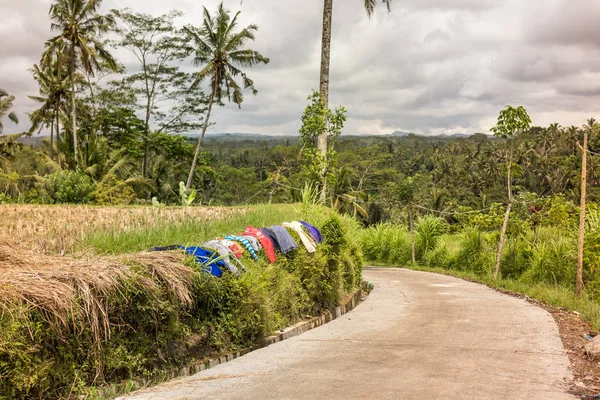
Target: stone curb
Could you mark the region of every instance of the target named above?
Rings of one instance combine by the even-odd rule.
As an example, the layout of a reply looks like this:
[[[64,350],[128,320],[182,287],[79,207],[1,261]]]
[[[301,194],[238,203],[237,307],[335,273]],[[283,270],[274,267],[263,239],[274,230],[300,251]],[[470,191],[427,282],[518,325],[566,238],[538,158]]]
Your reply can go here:
[[[200,360],[189,364],[180,368],[170,368],[157,375],[153,378],[139,379],[133,379],[128,381],[99,388],[93,388],[89,396],[85,396],[85,398],[92,399],[110,399],[139,390],[150,387],[174,378],[190,376],[202,371],[233,360],[261,347],[266,347],[273,344],[299,335],[305,332],[321,326],[331,321],[336,319],[354,309],[369,292],[359,288],[345,303],[339,306],[329,309],[319,316],[313,317],[308,320],[302,321],[266,338],[264,346],[250,349],[246,349],[235,352],[216,358]]]

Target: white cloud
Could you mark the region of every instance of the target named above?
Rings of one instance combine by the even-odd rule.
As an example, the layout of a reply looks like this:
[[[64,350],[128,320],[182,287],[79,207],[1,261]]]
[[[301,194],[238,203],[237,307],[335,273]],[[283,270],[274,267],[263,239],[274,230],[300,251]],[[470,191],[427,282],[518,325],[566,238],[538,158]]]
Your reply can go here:
[[[371,20],[367,18],[360,0],[345,1],[335,0],[334,11],[331,74],[331,105],[343,104],[348,110],[347,133],[387,133],[399,130],[428,133],[488,131],[504,104],[525,104],[537,126],[555,122],[580,125],[600,111],[600,6],[596,0],[579,0],[576,7],[565,0],[546,0],[542,2],[515,0],[406,0],[393,2],[394,10],[388,15],[382,6]],[[226,0],[224,5],[233,10],[241,9],[240,24],[257,23],[260,27],[256,42],[249,45],[271,58],[271,64],[249,72],[259,91],[258,97],[247,94],[241,111],[231,104],[215,111],[213,132],[237,132],[297,134],[300,116],[311,88],[318,88],[319,76],[322,0],[242,0]],[[22,116],[34,106],[26,95],[35,94],[36,88],[27,70],[39,58],[45,39],[50,35],[47,15],[49,0],[20,0],[1,3],[0,10],[4,22],[0,29],[0,86],[17,95],[16,110]],[[104,0],[103,10],[126,7],[146,13],[164,13],[175,7],[186,13],[181,23],[200,24],[202,17],[202,4],[213,10],[219,1],[172,0],[168,2],[153,0]],[[122,51],[117,54],[126,63],[130,56]]]

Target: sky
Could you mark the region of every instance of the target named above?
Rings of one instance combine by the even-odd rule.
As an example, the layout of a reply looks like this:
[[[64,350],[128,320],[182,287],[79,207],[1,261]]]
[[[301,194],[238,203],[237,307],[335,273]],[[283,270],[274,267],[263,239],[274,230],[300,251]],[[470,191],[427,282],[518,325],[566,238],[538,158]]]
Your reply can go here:
[[[507,104],[525,106],[537,127],[557,122],[564,126],[581,125],[590,117],[600,117],[600,0],[393,0],[393,11],[388,14],[382,5],[369,20],[361,0],[334,0],[334,9],[330,88],[330,106],[343,105],[348,111],[345,134],[388,134],[398,130],[426,134],[490,132],[500,110]],[[250,133],[296,135],[300,126],[300,117],[312,89],[318,89],[323,0],[224,0],[227,9],[241,11],[240,26],[254,23],[260,26],[255,41],[247,46],[270,58],[269,65],[253,68],[249,73],[259,92],[256,97],[247,92],[241,110],[232,104],[215,109],[212,120],[217,124],[208,133]],[[36,108],[27,95],[37,95],[37,87],[28,70],[40,57],[46,40],[52,35],[47,13],[51,0],[0,0],[0,87],[16,96],[15,111],[23,122],[17,127],[5,122],[5,132],[28,129],[26,113]],[[178,23],[199,25],[202,20],[202,6],[214,11],[220,0],[104,0],[100,12],[126,7],[149,14],[161,14],[177,8],[185,13]],[[116,54],[121,62],[132,66],[131,54],[121,50]],[[182,66],[191,71],[193,67],[187,63]]]

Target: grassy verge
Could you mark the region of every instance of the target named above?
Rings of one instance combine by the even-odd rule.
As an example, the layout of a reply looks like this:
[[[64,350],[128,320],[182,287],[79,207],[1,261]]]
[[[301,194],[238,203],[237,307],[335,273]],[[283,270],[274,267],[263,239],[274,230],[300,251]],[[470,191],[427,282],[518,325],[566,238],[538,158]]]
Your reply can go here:
[[[492,270],[494,265],[497,236],[496,232],[484,232],[472,229],[468,229],[458,233],[446,234],[436,224],[430,216],[421,223],[416,225],[416,263],[411,263],[411,241],[410,234],[404,226],[384,225],[367,229],[361,232],[360,239],[365,257],[372,265],[397,266],[424,271],[445,274],[480,282],[491,287],[521,293],[553,306],[579,312],[596,330],[600,329],[600,305],[598,294],[598,278],[590,267],[585,275],[586,288],[581,298],[575,296],[574,289],[576,255],[573,250],[576,246],[576,241],[559,229],[541,228],[535,233],[527,231],[519,236],[509,239],[503,253],[500,271],[501,277],[497,280],[493,279]]]
[[[452,276],[481,283],[490,287],[523,294],[547,304],[555,307],[564,308],[570,311],[575,311],[580,313],[582,318],[591,324],[594,330],[600,330],[600,305],[596,302],[591,300],[586,296],[580,298],[576,297],[572,291],[560,286],[542,283],[534,284],[525,283],[509,279],[500,279],[496,280],[489,276],[483,276],[470,272],[450,270],[416,265],[417,264],[408,264],[401,267],[403,268]]]
[[[152,377],[167,366],[179,366],[194,360],[221,353],[260,346],[267,335],[306,316],[338,304],[344,296],[361,284],[362,256],[356,240],[357,224],[326,209],[275,205],[250,207],[241,212],[227,212],[211,220],[195,209],[186,216],[176,209],[177,217],[170,218],[166,209],[151,223],[122,227],[118,219],[90,230],[80,227],[67,256],[42,254],[36,249],[0,239],[0,399],[23,398],[70,398],[88,393],[90,387],[137,377]],[[306,220],[320,227],[325,240],[312,255],[302,247],[270,264],[263,258],[257,262],[242,258],[248,272],[237,278],[227,274],[219,280],[201,271],[180,253],[150,253],[142,251],[151,247],[171,244],[198,245],[209,239],[243,231],[246,225],[261,227],[299,219]],[[62,215],[73,215],[74,221],[82,222],[79,215],[53,208]],[[45,240],[48,230],[40,229],[40,237],[25,243]],[[69,225],[73,221],[63,220],[62,225]]]

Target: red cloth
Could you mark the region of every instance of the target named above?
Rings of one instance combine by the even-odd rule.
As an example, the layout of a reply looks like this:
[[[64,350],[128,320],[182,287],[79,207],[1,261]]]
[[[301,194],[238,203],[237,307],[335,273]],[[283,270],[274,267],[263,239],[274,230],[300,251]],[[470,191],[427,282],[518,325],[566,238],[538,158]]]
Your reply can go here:
[[[232,252],[238,259],[242,257],[243,249],[236,243],[234,243],[227,247],[232,251]]]
[[[276,262],[276,257],[275,253],[274,246],[271,240],[267,237],[258,229],[254,228],[251,226],[247,226],[245,231],[239,236],[245,235],[252,236],[258,239],[265,251],[267,256],[271,263]]]

